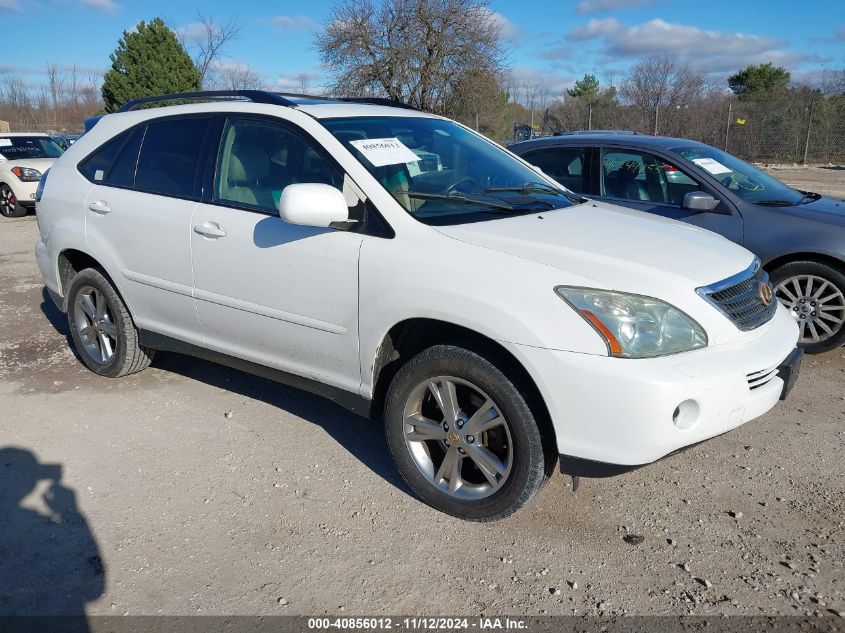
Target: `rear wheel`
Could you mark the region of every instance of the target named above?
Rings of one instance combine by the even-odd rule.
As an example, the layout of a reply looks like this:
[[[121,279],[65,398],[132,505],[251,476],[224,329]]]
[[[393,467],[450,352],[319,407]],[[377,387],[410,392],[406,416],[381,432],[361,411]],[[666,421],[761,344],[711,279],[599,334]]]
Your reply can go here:
[[[4,183],[0,187],[0,214],[5,217],[10,218],[16,218],[25,216],[28,210],[20,204],[11,188]]]
[[[108,279],[100,271],[88,268],[80,272],[73,278],[68,293],[68,307],[67,312],[70,332],[79,355],[87,367],[99,375],[107,377],[120,377],[142,370],[150,364],[155,352],[140,345],[137,330],[124,303]]]
[[[800,261],[786,264],[772,271],[771,278],[778,298],[788,309],[800,328],[800,343],[808,353],[821,353],[845,344],[845,273],[825,263],[809,261]]]
[[[553,451],[544,450],[544,439],[534,415],[523,394],[488,358],[468,349],[451,345],[438,345],[421,352],[399,370],[391,385],[385,409],[385,430],[392,455],[403,478],[421,499],[436,509],[467,520],[488,521],[504,518],[528,503],[542,487],[551,471]]]

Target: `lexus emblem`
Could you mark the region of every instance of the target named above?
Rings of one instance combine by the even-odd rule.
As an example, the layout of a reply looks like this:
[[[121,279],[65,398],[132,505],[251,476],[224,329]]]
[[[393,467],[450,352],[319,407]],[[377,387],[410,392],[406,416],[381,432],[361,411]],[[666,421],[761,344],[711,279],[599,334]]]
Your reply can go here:
[[[761,282],[758,286],[758,296],[763,306],[768,306],[772,303],[773,299],[773,291],[771,286],[767,283]]]

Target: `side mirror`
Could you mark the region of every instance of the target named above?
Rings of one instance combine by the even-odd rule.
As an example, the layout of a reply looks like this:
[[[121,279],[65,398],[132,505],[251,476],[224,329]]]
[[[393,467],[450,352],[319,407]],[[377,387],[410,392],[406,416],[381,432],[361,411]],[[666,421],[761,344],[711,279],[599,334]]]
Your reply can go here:
[[[330,227],[336,223],[344,223],[349,221],[349,211],[343,193],[331,185],[318,183],[289,184],[282,192],[279,204],[279,216],[285,221],[293,224],[324,228]]]
[[[694,191],[684,195],[681,206],[684,209],[699,211],[712,211],[719,204],[719,200],[715,199],[712,195],[701,191]]]

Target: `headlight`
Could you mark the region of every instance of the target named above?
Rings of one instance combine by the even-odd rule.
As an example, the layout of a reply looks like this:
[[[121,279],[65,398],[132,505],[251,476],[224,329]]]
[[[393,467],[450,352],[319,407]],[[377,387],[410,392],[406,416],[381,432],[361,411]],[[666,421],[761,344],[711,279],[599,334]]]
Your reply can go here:
[[[16,166],[11,169],[12,173],[20,180],[24,182],[35,182],[40,180],[42,174],[38,170],[30,168]]]
[[[639,295],[603,290],[575,287],[557,286],[554,291],[571,305],[604,339],[612,356],[628,358],[646,358],[683,352],[708,346],[707,336],[703,328],[694,320],[676,307],[655,298]]]

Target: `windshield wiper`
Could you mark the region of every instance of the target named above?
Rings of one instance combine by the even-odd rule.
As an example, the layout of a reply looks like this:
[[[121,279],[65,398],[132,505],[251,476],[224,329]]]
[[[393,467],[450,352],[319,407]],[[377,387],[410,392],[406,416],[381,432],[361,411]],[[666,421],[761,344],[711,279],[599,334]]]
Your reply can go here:
[[[766,200],[756,201],[752,204],[763,206],[792,206],[796,203],[789,201],[772,199],[774,200]]]
[[[403,193],[411,198],[441,200],[463,204],[470,204],[486,206],[490,208],[498,209],[506,211],[513,211],[518,210],[514,206],[502,201],[495,201],[489,197],[479,198],[475,196],[471,197],[462,192],[453,192],[449,194],[443,194],[430,192],[414,191],[398,192]]]
[[[484,192],[509,192],[532,193],[540,192],[551,193],[564,196],[568,198],[569,196],[563,191],[548,184],[537,182],[527,182],[520,186],[492,187],[485,188]]]
[[[803,191],[798,191],[803,194],[803,197],[799,204],[803,204],[807,203],[811,201],[819,200],[823,195],[813,192]]]

